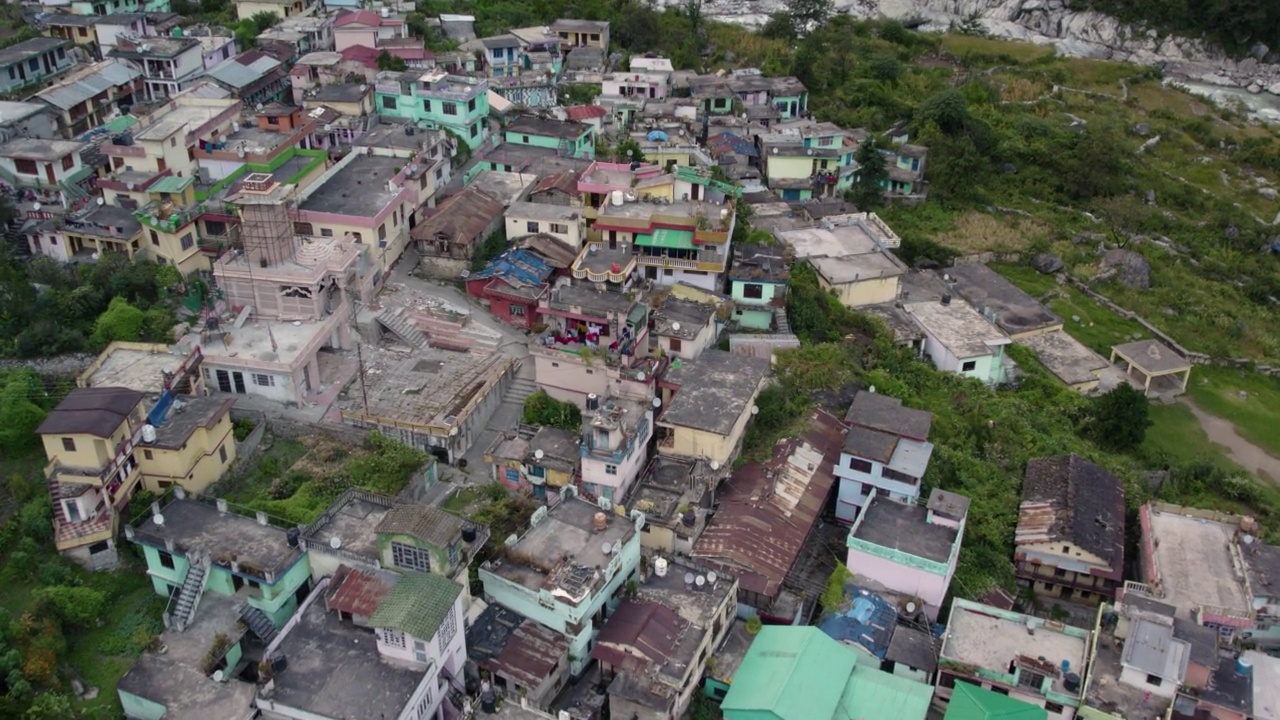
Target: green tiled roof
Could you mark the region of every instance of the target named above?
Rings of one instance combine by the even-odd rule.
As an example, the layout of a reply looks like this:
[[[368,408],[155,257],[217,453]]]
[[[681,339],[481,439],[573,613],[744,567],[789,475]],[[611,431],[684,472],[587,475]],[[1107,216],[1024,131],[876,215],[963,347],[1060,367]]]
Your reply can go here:
[[[434,574],[417,572],[405,572],[383,599],[369,620],[371,626],[377,628],[390,628],[406,632],[418,639],[427,640],[433,637],[462,591],[462,587],[446,577]]]
[[[635,241],[636,245],[674,249],[694,249],[693,238],[693,230],[678,230],[666,228],[657,228],[653,234],[636,234]]]
[[[997,693],[963,681],[957,681],[944,720],[1046,720],[1048,713],[1045,709],[1008,696]]]
[[[189,186],[194,183],[195,179],[191,177],[184,178],[170,175],[162,178],[151,185],[146,192],[155,193],[180,193]]]

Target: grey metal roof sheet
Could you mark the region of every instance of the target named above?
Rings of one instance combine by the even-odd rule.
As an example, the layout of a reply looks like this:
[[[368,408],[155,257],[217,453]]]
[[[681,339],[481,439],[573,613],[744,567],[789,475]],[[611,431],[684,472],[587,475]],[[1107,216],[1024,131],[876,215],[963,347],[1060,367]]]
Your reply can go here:
[[[108,60],[98,64],[102,67],[89,74],[74,80],[45,89],[35,96],[41,100],[61,109],[66,110],[95,96],[111,87],[126,84],[140,77],[142,73],[123,62],[115,60]]]

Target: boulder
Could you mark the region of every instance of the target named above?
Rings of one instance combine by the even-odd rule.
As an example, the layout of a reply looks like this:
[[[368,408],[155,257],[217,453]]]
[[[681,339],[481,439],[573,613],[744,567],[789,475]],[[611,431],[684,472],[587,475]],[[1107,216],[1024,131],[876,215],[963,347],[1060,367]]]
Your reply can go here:
[[[1150,289],[1150,265],[1142,255],[1132,251],[1117,248],[1109,250],[1103,255],[1101,265],[1103,272],[1130,288],[1143,290]]]
[[[1039,253],[1031,261],[1031,266],[1036,270],[1045,274],[1054,274],[1061,271],[1065,265],[1059,257],[1051,253]]]
[[[1263,88],[1259,83],[1253,82],[1247,86],[1247,91],[1252,94],[1258,94],[1262,92]]]
[[[1150,125],[1147,123],[1137,123],[1133,128],[1134,133],[1140,136],[1145,136],[1149,134],[1151,129]]]
[[[1260,195],[1267,199],[1272,200],[1280,199],[1280,191],[1271,187],[1260,187],[1257,191],[1259,195]]]
[[[1274,95],[1280,95],[1280,81],[1268,87],[1268,92]]]

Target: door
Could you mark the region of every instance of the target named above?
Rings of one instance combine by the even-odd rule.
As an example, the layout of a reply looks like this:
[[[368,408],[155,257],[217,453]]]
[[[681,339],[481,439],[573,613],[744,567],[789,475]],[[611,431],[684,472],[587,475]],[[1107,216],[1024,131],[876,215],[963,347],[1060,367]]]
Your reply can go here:
[[[57,180],[54,171],[52,163],[45,163],[46,179],[50,185],[57,185]]]
[[[230,374],[225,370],[216,370],[216,377],[218,385],[218,389],[222,392],[232,392],[232,388],[230,380]]]
[[[157,164],[158,172],[164,172],[167,168],[166,161],[162,158],[157,159]]]
[[[245,394],[246,390],[243,373],[234,371],[233,376],[235,391],[238,394]]]

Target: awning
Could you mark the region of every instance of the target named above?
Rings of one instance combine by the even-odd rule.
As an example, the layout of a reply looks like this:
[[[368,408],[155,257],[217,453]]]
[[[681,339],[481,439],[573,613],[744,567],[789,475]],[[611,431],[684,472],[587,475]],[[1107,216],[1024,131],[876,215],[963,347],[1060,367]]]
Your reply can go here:
[[[652,234],[637,234],[635,238],[635,244],[643,246],[673,249],[680,249],[691,250],[696,249],[693,243],[693,230],[678,230],[666,228],[659,228]]]

